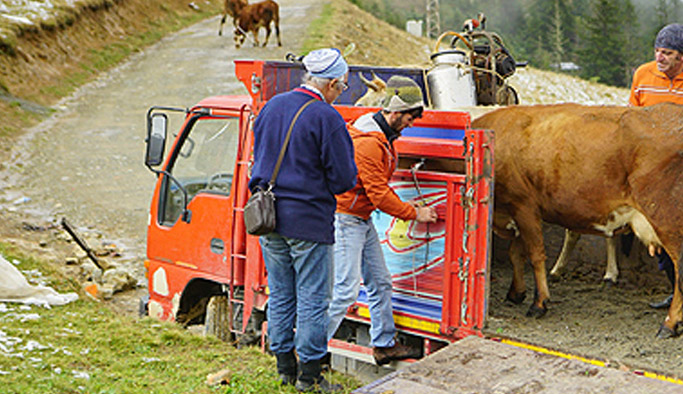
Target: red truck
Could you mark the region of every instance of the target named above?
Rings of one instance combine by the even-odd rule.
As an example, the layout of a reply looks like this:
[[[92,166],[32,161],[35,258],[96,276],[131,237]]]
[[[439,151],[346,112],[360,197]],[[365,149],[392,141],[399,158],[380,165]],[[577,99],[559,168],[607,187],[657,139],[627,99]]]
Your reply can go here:
[[[245,86],[250,95],[208,97],[189,109],[154,107],[149,109],[146,165],[158,176],[149,216],[146,265],[149,282],[148,314],[157,318],[189,324],[227,324],[232,333],[239,335],[261,326],[268,297],[266,274],[257,238],[246,234],[243,223],[243,207],[249,196],[247,187],[252,145],[252,121],[268,99],[299,84],[305,70],[298,62],[236,61],[236,76]],[[394,283],[393,303],[396,322],[404,339],[421,346],[427,354],[449,342],[473,334],[480,335],[485,320],[487,299],[487,267],[490,255],[493,167],[493,136],[491,132],[470,129],[470,115],[464,112],[428,110],[396,143],[400,161],[391,184],[402,198],[436,207],[439,217],[437,224],[406,222],[379,213],[374,217]],[[361,77],[372,72],[384,80],[395,74],[411,77],[425,90],[425,70],[352,66],[349,75],[349,89],[342,94],[335,107],[347,121],[378,108],[356,107],[352,104],[366,91]],[[344,338],[353,337],[352,341],[334,341],[330,346],[368,355],[363,340],[370,319],[364,294],[362,290],[358,301],[348,314],[342,331]],[[184,112],[185,121],[167,153],[165,147],[168,112]],[[207,306],[213,298],[225,304],[219,317]]]

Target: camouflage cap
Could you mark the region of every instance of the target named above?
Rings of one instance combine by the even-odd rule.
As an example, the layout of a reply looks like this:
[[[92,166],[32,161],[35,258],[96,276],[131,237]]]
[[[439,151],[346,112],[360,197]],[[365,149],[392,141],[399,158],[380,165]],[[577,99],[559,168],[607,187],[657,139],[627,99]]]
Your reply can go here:
[[[386,95],[382,103],[383,109],[390,112],[402,112],[424,107],[422,91],[415,81],[407,77],[394,75],[387,81],[386,90]]]

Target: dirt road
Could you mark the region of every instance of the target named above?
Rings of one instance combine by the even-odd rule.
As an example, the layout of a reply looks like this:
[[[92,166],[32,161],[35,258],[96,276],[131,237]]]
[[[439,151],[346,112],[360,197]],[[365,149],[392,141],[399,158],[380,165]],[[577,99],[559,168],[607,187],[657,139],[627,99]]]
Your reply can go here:
[[[249,41],[239,50],[234,47],[231,21],[225,24],[223,37],[218,36],[219,17],[212,18],[165,38],[161,42],[134,56],[121,66],[105,74],[60,103],[54,116],[29,132],[14,149],[12,162],[0,177],[0,190],[4,191],[2,208],[36,215],[42,220],[65,217],[81,228],[88,228],[101,233],[104,238],[117,243],[131,260],[144,256],[147,213],[156,177],[143,166],[146,109],[152,105],[161,105],[187,107],[209,95],[245,93],[243,86],[235,78],[233,60],[241,58],[275,59],[282,60],[287,52],[298,52],[309,22],[316,18],[322,8],[321,3],[310,0],[280,0],[282,47],[277,47],[274,33],[267,48],[254,48]],[[178,130],[179,124],[172,124],[169,130]]]

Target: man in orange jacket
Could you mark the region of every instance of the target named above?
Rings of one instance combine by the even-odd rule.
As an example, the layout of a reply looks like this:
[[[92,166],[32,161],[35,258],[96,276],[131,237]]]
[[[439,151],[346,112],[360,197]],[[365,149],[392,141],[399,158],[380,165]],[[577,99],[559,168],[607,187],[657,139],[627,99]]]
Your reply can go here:
[[[649,106],[664,102],[670,102],[683,105],[683,24],[669,24],[660,30],[655,40],[654,47],[655,60],[641,65],[634,74],[629,101],[630,106]],[[670,257],[665,251],[658,254],[659,264],[659,269],[664,271],[672,286],[673,291],[675,279],[674,265]],[[657,309],[666,308],[670,306],[673,297],[672,293],[662,301],[649,303],[650,307]]]
[[[397,156],[392,143],[399,136],[404,128],[412,126],[414,119],[421,117],[424,107],[421,89],[412,79],[395,75],[387,81],[387,94],[383,102],[383,109],[376,113],[369,113],[360,117],[348,128],[354,144],[354,153],[358,174],[356,186],[350,190],[337,196],[337,209],[335,217],[335,234],[334,257],[335,273],[333,297],[329,310],[328,340],[334,336],[347,310],[356,300],[359,294],[361,278],[367,291],[371,322],[370,334],[374,357],[377,364],[382,365],[394,360],[420,357],[419,349],[413,349],[397,342],[391,302],[392,288],[391,276],[386,266],[378,236],[370,215],[376,209],[404,220],[416,220],[420,222],[436,222],[437,216],[434,207],[422,207],[412,203],[402,201],[389,185],[389,181],[396,167]]]

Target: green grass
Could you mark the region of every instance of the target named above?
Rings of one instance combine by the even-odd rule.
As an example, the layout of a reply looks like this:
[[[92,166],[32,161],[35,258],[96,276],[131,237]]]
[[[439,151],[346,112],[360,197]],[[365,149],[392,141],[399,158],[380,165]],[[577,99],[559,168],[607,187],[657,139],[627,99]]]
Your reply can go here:
[[[190,333],[177,324],[159,321],[149,318],[137,319],[115,313],[104,304],[81,295],[80,299],[69,304],[48,309],[35,306],[28,307],[17,304],[6,304],[7,310],[0,313],[0,337],[14,338],[10,346],[5,339],[0,342],[10,350],[8,355],[0,351],[0,392],[21,394],[70,393],[106,394],[132,393],[297,393],[293,387],[280,387],[275,366],[275,359],[256,348],[239,349],[211,337],[205,337]],[[17,266],[22,272],[39,270],[45,284],[63,293],[78,290],[77,282],[63,276],[48,264],[19,254],[11,247],[0,243],[0,253],[9,261],[21,261]],[[228,385],[208,386],[206,376],[224,369],[230,369]],[[358,382],[349,377],[334,373],[330,379],[342,383],[351,390],[358,386]]]

